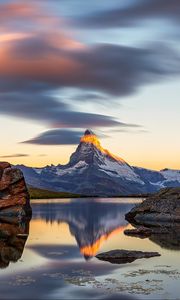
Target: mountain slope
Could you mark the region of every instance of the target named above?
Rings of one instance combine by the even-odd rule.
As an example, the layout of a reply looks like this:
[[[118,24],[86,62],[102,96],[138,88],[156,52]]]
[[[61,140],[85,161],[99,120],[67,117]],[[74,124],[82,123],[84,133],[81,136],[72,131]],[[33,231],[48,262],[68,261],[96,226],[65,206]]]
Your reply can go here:
[[[24,173],[27,183],[35,187],[57,191],[88,195],[110,196],[121,195],[148,193],[154,192],[163,187],[170,186],[180,186],[180,176],[179,171],[168,170],[166,169],[159,172],[136,167],[132,167],[121,158],[114,155],[102,147],[96,135],[90,130],[86,130],[75,152],[71,155],[69,163],[67,165],[49,166],[42,168],[32,168],[20,165],[18,166]]]

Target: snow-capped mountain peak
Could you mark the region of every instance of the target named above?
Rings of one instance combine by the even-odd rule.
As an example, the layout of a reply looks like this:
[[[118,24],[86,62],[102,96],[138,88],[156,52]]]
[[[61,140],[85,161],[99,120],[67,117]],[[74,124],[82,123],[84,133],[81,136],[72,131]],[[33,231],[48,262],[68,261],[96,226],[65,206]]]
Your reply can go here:
[[[105,174],[112,178],[113,177],[119,178],[124,178],[127,180],[137,182],[141,184],[145,184],[143,182],[135,172],[133,168],[129,165],[121,158],[113,154],[107,150],[102,147],[100,142],[98,138],[91,130],[87,129],[82,137],[81,136],[80,143],[75,152],[71,155],[69,164],[68,165],[72,171],[72,167],[75,168],[80,165],[80,161],[82,167],[87,169],[89,167],[96,169],[97,171]],[[80,167],[79,170],[80,172]]]
[[[74,158],[75,155],[77,159],[77,157],[75,154],[79,153],[77,154],[81,155],[82,153],[82,156],[86,154],[90,155],[91,152],[95,158],[95,156],[101,160],[103,159],[103,161],[105,157],[111,159],[112,161],[116,161],[122,164],[127,164],[123,159],[113,154],[109,151],[103,148],[97,136],[91,130],[87,129],[82,137],[81,137],[79,146],[77,148],[75,152],[76,153],[73,153],[70,159],[70,163]]]
[[[167,169],[160,171],[161,172],[131,166],[122,159],[102,147],[98,138],[93,131],[87,129],[81,138],[78,146],[74,153],[71,156],[68,164],[55,166],[53,165],[42,168],[32,168],[24,166],[19,166],[24,173],[27,183],[33,186],[58,191],[63,191],[87,195],[100,195],[104,196],[138,194],[154,192],[163,187],[180,186],[180,171]]]

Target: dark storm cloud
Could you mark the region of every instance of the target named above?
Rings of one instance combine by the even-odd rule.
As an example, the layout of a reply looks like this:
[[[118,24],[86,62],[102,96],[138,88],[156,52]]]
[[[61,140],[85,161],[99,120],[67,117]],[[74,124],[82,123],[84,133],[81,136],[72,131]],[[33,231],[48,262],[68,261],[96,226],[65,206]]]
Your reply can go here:
[[[96,12],[91,15],[80,18],[74,22],[75,24],[88,27],[95,28],[105,28],[127,26],[132,26],[136,23],[138,23],[147,19],[166,19],[178,23],[180,22],[180,0],[140,0],[142,1],[137,1],[126,7],[117,7],[112,9]]]
[[[0,156],[0,158],[15,158],[26,157],[30,156],[27,154],[10,154],[12,155],[8,155]]]

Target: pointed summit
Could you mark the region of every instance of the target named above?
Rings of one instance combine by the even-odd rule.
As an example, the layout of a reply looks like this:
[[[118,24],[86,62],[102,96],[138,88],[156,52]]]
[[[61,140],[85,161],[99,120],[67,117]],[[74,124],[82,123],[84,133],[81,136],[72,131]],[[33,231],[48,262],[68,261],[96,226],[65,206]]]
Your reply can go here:
[[[100,142],[98,138],[94,133],[92,130],[87,129],[82,137],[81,136],[80,142],[82,143],[91,144],[93,145],[100,150],[101,150],[102,146],[101,148]]]
[[[115,155],[114,155],[110,152],[102,147],[100,142],[98,138],[94,133],[92,130],[88,129],[87,128],[84,134],[81,138],[80,140],[80,144],[78,148],[78,149],[81,148],[82,145],[84,145],[83,149],[82,147],[83,153],[85,149],[86,150],[88,150],[88,154],[89,152],[90,148],[92,152],[93,151],[96,156],[97,154],[96,150],[98,150],[98,156],[101,155],[108,157],[113,160],[116,161],[123,163],[125,163],[125,161],[121,158]],[[84,146],[85,148],[84,150]]]
[[[88,129],[87,128],[83,136],[81,137],[80,142],[75,152],[71,155],[69,164],[70,166],[75,165],[79,162],[82,161],[91,166],[100,166],[105,164],[108,165],[113,163],[117,163],[119,165],[127,165],[127,163],[121,158],[112,154],[112,153],[102,147],[100,142],[98,138],[94,133],[92,130]]]
[[[89,129],[86,129],[84,133],[84,135],[95,135],[93,131]]]

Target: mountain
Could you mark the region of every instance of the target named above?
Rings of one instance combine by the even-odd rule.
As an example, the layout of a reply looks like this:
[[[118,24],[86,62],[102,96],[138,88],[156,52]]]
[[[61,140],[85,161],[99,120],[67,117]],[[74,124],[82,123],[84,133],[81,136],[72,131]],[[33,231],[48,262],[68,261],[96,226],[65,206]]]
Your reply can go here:
[[[86,130],[83,136],[81,137],[80,142],[75,152],[71,155],[69,163],[65,165],[49,166],[42,168],[33,168],[22,165],[17,166],[22,170],[28,184],[35,187],[56,191],[95,196],[111,196],[137,194],[142,194],[155,192],[164,187],[174,186],[172,187],[180,186],[180,170],[175,170],[165,169],[160,172],[136,167],[131,166],[121,158],[114,155],[102,147],[98,138],[91,130]]]

